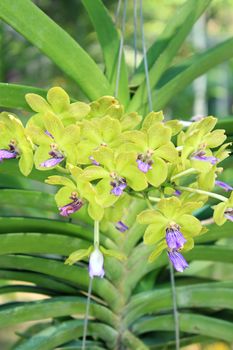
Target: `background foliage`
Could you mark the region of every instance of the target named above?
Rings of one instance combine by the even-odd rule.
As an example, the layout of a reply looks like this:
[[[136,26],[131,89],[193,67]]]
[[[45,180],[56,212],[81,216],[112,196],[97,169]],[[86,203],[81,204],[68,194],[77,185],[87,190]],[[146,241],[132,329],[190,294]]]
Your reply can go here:
[[[92,240],[92,223],[84,211],[74,215],[70,223],[58,216],[51,187],[43,183],[43,175],[33,172],[27,180],[21,176],[13,160],[0,165],[0,231],[1,235],[0,262],[1,293],[4,304],[0,309],[0,327],[11,327],[27,321],[38,321],[27,324],[24,331],[20,329],[14,349],[80,349],[80,339],[82,335],[88,279],[86,264],[78,264],[70,268],[63,264],[65,257],[74,250]],[[76,99],[92,100],[102,95],[114,93],[119,42],[119,37],[101,1],[64,1],[39,0],[32,2],[27,0],[0,1],[0,44],[1,48],[0,69],[0,107],[4,110],[19,110],[24,122],[30,114],[23,96],[27,92],[35,92],[45,95],[46,90],[53,85],[61,85]],[[179,0],[169,1],[169,6],[162,1],[153,2],[146,0],[144,6],[147,47],[153,47],[148,56],[152,68],[151,79],[156,110],[163,108],[167,118],[178,117],[186,120],[198,110],[193,107],[199,100],[199,107],[221,118],[218,127],[226,128],[229,142],[233,137],[232,114],[232,101],[233,39],[229,37],[232,30],[233,1],[189,1],[180,17],[174,13],[185,1]],[[136,214],[142,209],[144,204],[136,200],[127,218],[130,229],[127,234],[121,235],[113,229],[102,235],[103,245],[108,248],[119,246],[129,257],[127,262],[120,263],[108,258],[106,263],[107,279],[94,281],[91,315],[95,318],[89,324],[90,340],[89,349],[120,349],[120,342],[127,349],[174,349],[174,327],[167,261],[165,255],[149,266],[146,261],[150,252],[141,242],[143,228],[134,224]],[[191,263],[190,270],[176,277],[182,344],[212,344],[215,338],[228,344],[232,341],[232,295],[232,247],[231,226],[227,223],[221,229],[211,224],[207,234],[197,240],[195,249],[185,255]],[[129,2],[127,17],[125,45],[125,65],[123,61],[120,83],[120,99],[129,108],[145,112],[147,101],[145,92],[137,86],[145,81],[143,66],[140,62],[142,44],[138,30],[138,59],[139,69],[133,75],[133,2]],[[205,48],[200,48],[194,37],[200,35],[192,28],[194,23],[206,8],[204,32],[199,23],[200,34],[206,36]],[[206,104],[200,101],[193,79],[208,72],[201,84],[206,86]],[[222,179],[232,184],[232,157],[223,164],[226,168]],[[211,215],[211,207],[207,207],[196,215],[206,221]],[[104,1],[113,17],[116,7],[116,1]],[[33,3],[50,17],[52,21],[36,8]],[[67,33],[71,35],[78,43],[71,40]],[[128,74],[130,90],[126,84]],[[10,345],[1,345],[7,349]]]

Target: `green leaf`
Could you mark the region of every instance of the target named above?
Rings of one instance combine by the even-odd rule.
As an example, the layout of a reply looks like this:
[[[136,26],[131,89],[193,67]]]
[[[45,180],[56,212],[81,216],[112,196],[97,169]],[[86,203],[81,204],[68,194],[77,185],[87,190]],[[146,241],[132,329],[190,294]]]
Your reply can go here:
[[[213,338],[217,339],[221,339],[232,343],[233,338],[232,331],[232,322],[226,321],[216,318],[195,314],[188,314],[190,313],[182,314],[180,312],[179,316],[180,330],[184,332],[206,335]],[[173,331],[175,326],[173,315],[164,315],[137,322],[133,329],[137,334],[141,334],[155,330],[157,331],[161,330],[162,331],[168,330]]]
[[[10,25],[49,57],[54,63],[77,83],[89,99],[95,99],[105,94],[109,94],[112,90],[107,80],[95,63],[85,51],[79,46],[77,42],[72,38],[60,27],[54,22],[34,4],[29,0],[20,0],[10,3],[6,0],[2,0],[0,4],[0,18]],[[87,71],[89,78],[87,77]]]
[[[14,306],[10,305],[3,310],[0,311],[0,327],[5,327],[28,321],[37,320],[55,317],[68,316],[77,313],[85,315],[86,302],[85,298],[75,297],[71,297],[56,297],[52,299],[37,301],[27,302],[25,306],[24,302]],[[106,322],[110,325],[114,325],[115,317],[112,312],[105,307],[101,305],[95,304],[91,304],[90,309],[90,315],[97,317],[100,320]]]
[[[190,59],[183,62],[183,71],[176,75],[160,88],[156,89],[152,94],[152,101],[154,101],[154,106],[155,110],[163,109],[172,98],[177,95],[188,85],[195,79],[205,73],[213,67],[229,59],[233,56],[233,37],[221,43],[203,53],[196,55]]]
[[[166,28],[164,32],[160,38],[155,41],[160,43],[153,48],[153,63],[151,63],[149,72],[150,84],[151,88],[154,88],[158,82],[164,72],[168,67],[178,51],[187,36],[190,32],[194,24],[207,7],[210,4],[211,0],[188,0],[185,4],[179,14],[174,16],[173,19]],[[140,85],[129,105],[129,110],[138,110],[141,104],[145,103],[147,99],[146,79],[140,84]],[[157,105],[158,99],[154,100],[156,107],[157,111]]]
[[[0,105],[1,107],[10,108],[22,109],[31,111],[31,110],[25,99],[25,95],[29,93],[32,93],[37,94],[43,97],[47,97],[46,96],[47,91],[42,89],[29,86],[17,85],[16,84],[0,83]]]
[[[76,339],[81,337],[83,333],[83,321],[79,320],[73,320],[56,324],[38,333],[31,337],[16,348],[16,350],[31,350],[33,347],[33,350],[48,350],[57,348],[61,345],[72,340]],[[97,337],[104,340],[108,346],[114,347],[116,340],[117,336],[117,332],[111,327],[101,323],[93,323],[92,325],[90,321],[88,328],[88,334],[91,330],[91,334],[93,334]]]
[[[106,68],[106,75],[109,81],[113,91],[115,90],[117,73],[118,66],[118,62],[120,43],[120,37],[118,32],[109,14],[101,0],[95,0],[94,2],[91,0],[82,0],[83,5],[84,5],[95,28],[102,50]],[[118,96],[120,101],[125,104],[129,101],[128,78],[127,68],[125,63],[124,54],[121,61],[121,66],[119,82],[119,91]]]

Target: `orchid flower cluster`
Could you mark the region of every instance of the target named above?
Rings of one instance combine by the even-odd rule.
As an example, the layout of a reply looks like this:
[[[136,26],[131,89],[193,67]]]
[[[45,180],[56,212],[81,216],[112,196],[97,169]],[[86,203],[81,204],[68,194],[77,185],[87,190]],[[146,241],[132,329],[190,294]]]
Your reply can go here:
[[[151,112],[143,118],[136,112],[125,112],[123,107],[114,97],[105,96],[89,104],[80,102],[71,102],[67,93],[58,86],[48,90],[47,99],[35,94],[26,94],[26,101],[34,112],[25,127],[15,115],[4,111],[0,116],[0,161],[9,161],[14,158],[19,161],[19,169],[25,176],[29,175],[33,167],[41,171],[54,171],[54,175],[47,177],[46,183],[61,187],[54,196],[61,216],[69,217],[86,205],[89,216],[94,220],[94,243],[87,249],[81,249],[74,252],[66,259],[66,264],[73,264],[80,260],[89,258],[89,274],[91,278],[95,276],[104,277],[104,256],[112,256],[121,260],[126,258],[121,252],[106,249],[99,244],[99,227],[104,230],[112,223],[119,232],[127,232],[127,209],[134,200],[144,200],[149,207],[137,215],[137,223],[145,226],[144,243],[154,247],[148,261],[154,261],[165,249],[176,270],[181,272],[189,266],[182,253],[194,247],[194,237],[205,233],[206,229],[192,213],[201,208],[211,196],[220,202],[214,206],[213,218],[218,225],[222,225],[227,220],[233,221],[233,194],[227,197],[213,191],[219,187],[226,191],[232,191],[232,187],[217,179],[223,169],[218,165],[229,155],[224,130],[215,129],[217,119],[210,116],[190,123],[189,127],[185,129],[179,120],[164,121],[163,112]]]

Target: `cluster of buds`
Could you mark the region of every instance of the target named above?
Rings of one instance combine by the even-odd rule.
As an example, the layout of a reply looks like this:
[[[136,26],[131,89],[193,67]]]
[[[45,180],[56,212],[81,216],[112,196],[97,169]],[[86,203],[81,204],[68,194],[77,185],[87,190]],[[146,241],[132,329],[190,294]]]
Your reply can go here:
[[[26,94],[26,101],[35,112],[24,127],[16,116],[3,111],[0,116],[0,161],[11,161],[16,158],[19,162],[19,168],[24,175],[29,175],[33,167],[41,171],[53,170],[55,174],[46,179],[47,183],[61,187],[55,195],[56,202],[62,216],[70,216],[86,206],[90,217],[102,227],[112,224],[119,232],[127,232],[127,212],[130,202],[144,200],[150,208],[137,215],[137,222],[145,227],[144,244],[153,245],[154,249],[148,261],[153,261],[164,250],[177,271],[182,271],[189,266],[181,253],[194,247],[194,237],[205,232],[200,221],[192,214],[195,210],[202,207],[211,196],[221,201],[214,206],[213,218],[219,226],[227,220],[233,221],[233,194],[228,197],[215,193],[216,185],[228,193],[233,188],[216,177],[223,171],[218,165],[229,155],[228,144],[223,144],[226,139],[224,130],[215,129],[216,118],[208,117],[192,122],[186,130],[178,120],[165,121],[162,112],[151,112],[143,118],[138,113],[125,111],[122,105],[113,97],[105,96],[89,104],[78,102],[70,103],[69,95],[62,89],[56,86],[48,91],[47,100],[36,94]],[[91,277],[104,275],[103,263],[105,254],[122,259],[120,252],[106,250],[95,242],[91,249],[76,251],[66,260],[70,263],[90,257],[89,273]]]

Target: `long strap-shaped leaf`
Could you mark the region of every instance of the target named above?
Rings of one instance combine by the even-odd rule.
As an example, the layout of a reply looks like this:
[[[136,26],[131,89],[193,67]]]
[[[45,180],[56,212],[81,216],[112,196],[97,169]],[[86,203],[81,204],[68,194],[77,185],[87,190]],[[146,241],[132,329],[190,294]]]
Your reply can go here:
[[[52,350],[65,343],[74,339],[81,338],[83,330],[83,321],[79,320],[74,320],[65,322],[49,327],[42,331],[36,334],[15,348],[15,350]],[[107,344],[107,349],[109,348],[108,345],[112,348],[114,348],[117,336],[117,332],[111,327],[101,323],[94,323],[90,322],[88,328],[88,334],[93,335],[99,339],[103,339]]]
[[[67,294],[72,295],[78,295],[78,287],[76,288],[63,281],[59,281],[59,280],[53,277],[38,273],[21,271],[10,270],[0,269],[0,278],[3,280],[13,280],[17,281],[30,282],[34,284],[38,287],[41,288],[49,290],[47,291],[52,291],[53,293],[65,295]]]
[[[75,40],[68,35],[65,31],[54,22],[36,6],[29,0],[0,0],[0,18],[10,25],[48,56],[54,63],[77,83],[88,98],[95,99],[103,95],[112,93],[112,90],[106,78],[92,59],[78,44]]]
[[[4,310],[0,310],[0,328],[5,327],[28,321],[44,319],[78,314],[84,316],[85,312],[86,304],[85,298],[75,297],[53,297],[55,298],[32,302],[11,304],[4,308]],[[96,304],[92,303],[90,307],[90,316],[94,316],[99,320],[107,323],[113,326],[116,324],[117,320],[116,316],[107,308],[101,305]]]
[[[115,26],[107,10],[103,4],[101,0],[81,0],[86,9],[93,24],[95,29],[101,46],[106,68],[106,75],[109,81],[113,91],[115,90],[117,71],[119,53],[120,43],[120,38]],[[119,81],[119,92],[118,97],[121,102],[125,105],[129,100],[128,77],[127,69],[124,58],[124,55],[122,55],[121,63],[121,67]]]
[[[41,273],[67,281],[81,288],[87,289],[89,281],[88,273],[82,268],[78,266],[66,266],[62,262],[51,259],[34,257],[19,255],[7,255],[3,256],[0,256],[0,268],[4,268],[31,271]],[[95,293],[104,299],[112,310],[116,310],[119,306],[120,302],[119,297],[117,290],[110,282],[105,279],[95,279],[93,282],[93,292]]]
[[[153,105],[155,110],[159,110],[165,107],[170,100],[175,96],[180,93],[183,89],[195,79],[217,65],[233,57],[233,38],[231,38],[201,54],[197,55],[191,59],[183,63],[183,70],[159,89],[153,91],[152,95]]]
[[[185,5],[182,10],[168,25],[168,29],[166,29],[162,35],[158,40],[158,44],[151,50],[151,58],[153,53],[153,63],[149,71],[150,83],[152,89],[155,86],[164,72],[170,65],[176,54],[187,36],[190,32],[194,24],[207,7],[210,4],[211,0],[189,0]],[[129,105],[129,110],[137,110],[141,104],[146,102],[147,98],[146,81],[144,80],[140,86],[132,100]]]
[[[178,308],[214,308],[217,304],[219,309],[233,309],[233,292],[232,290],[233,282],[225,283],[215,283],[212,282],[208,283],[178,287],[176,287]],[[157,290],[141,293],[132,298],[132,299],[127,307],[125,320],[124,320],[127,325],[131,324],[142,316],[143,316],[149,313],[158,313],[167,310],[172,309],[172,296],[170,288],[162,288]]]
[[[190,314],[179,314],[180,326],[180,330],[186,332],[196,334],[200,334],[209,336],[213,338],[220,339],[227,341],[233,341],[232,323],[230,322],[215,318],[196,314]],[[155,330],[157,331],[162,330],[162,331],[169,330],[174,330],[174,320],[173,315],[163,315],[146,320],[142,319],[133,326],[133,330],[137,334],[141,334]]]

